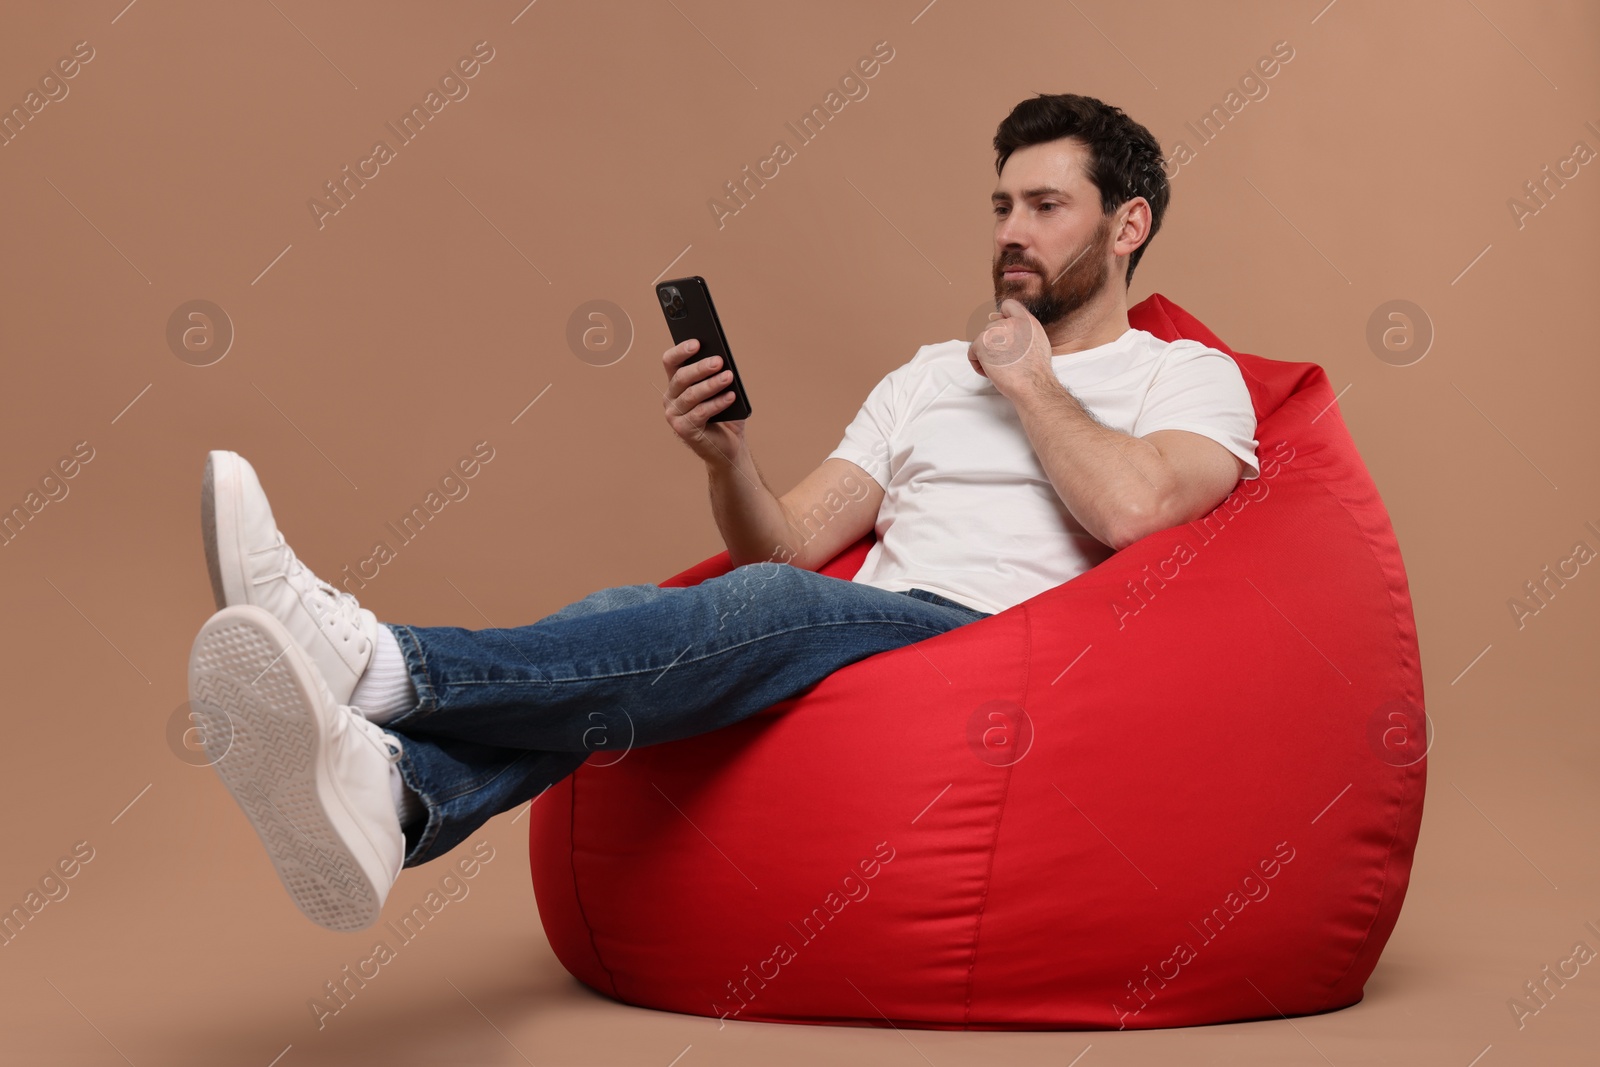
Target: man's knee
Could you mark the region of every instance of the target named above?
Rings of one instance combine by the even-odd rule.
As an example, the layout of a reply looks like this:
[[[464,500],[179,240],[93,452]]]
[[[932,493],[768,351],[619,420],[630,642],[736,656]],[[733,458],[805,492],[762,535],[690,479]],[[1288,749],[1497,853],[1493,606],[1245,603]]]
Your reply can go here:
[[[769,582],[775,580],[790,578],[804,572],[790,564],[771,560],[766,560],[739,566],[727,572],[727,576],[732,577],[737,576],[740,580],[748,582],[753,581]]]
[[[727,573],[731,585],[749,595],[765,597],[780,596],[799,596],[816,589],[821,583],[817,574],[789,564],[769,560],[743,565]]]
[[[749,605],[758,603],[767,604],[790,601],[803,594],[808,585],[807,579],[815,576],[789,564],[772,561],[761,561],[734,568],[718,577],[719,620],[719,630],[728,618],[745,610]]]

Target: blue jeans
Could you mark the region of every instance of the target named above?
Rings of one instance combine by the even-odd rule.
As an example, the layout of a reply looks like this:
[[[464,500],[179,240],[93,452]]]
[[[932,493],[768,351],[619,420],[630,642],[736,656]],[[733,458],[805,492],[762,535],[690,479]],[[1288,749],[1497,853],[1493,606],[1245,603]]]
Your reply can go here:
[[[990,615],[919,588],[897,593],[773,561],[742,566],[693,586],[627,585],[600,590],[528,626],[476,630],[388,624],[402,651],[419,702],[384,725],[402,740],[401,774],[427,807],[427,818],[407,825],[405,866],[415,866],[444,854],[494,815],[531,799],[576,770],[591,754],[617,752],[677,740],[733,724],[800,692],[849,663],[939,634]]]

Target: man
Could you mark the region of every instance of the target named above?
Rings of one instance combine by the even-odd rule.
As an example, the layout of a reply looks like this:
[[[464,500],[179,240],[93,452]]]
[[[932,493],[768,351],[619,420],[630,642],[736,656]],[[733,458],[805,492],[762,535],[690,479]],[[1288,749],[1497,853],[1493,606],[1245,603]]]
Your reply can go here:
[[[218,612],[203,626],[190,654],[190,702],[220,776],[253,823],[294,902],[313,920],[336,931],[372,926],[400,869],[441,856],[494,814],[533,798],[597,751],[657,744],[720,728],[797,694],[841,666],[990,616],[1072,578],[1142,537],[1210,512],[1242,478],[1258,477],[1251,399],[1230,357],[1192,341],[1163,342],[1127,324],[1127,285],[1169,202],[1159,142],[1119,110],[1086,96],[1044,95],[1020,103],[998,128],[992,274],[998,310],[978,339],[925,346],[876,385],[825,462],[780,499],[763,484],[739,421],[707,423],[729,399],[726,374],[711,359],[686,364],[695,340],[665,351],[667,422],[708,467],[713,509],[734,569],[690,588],[629,585],[599,591],[525,627],[479,630],[382,624],[350,594],[312,575],[286,544],[251,466],[231,451],[209,454],[202,497],[202,530]],[[851,582],[815,571],[874,528],[878,540]]]

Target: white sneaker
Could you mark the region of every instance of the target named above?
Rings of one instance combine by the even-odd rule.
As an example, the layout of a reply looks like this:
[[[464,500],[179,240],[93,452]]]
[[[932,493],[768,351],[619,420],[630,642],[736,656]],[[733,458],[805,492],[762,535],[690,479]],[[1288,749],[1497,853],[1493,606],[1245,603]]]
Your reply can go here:
[[[235,452],[217,450],[209,452],[203,479],[201,511],[205,554],[217,609],[248,603],[266,609],[282,623],[320,669],[336,704],[348,704],[356,685],[371,659],[379,623],[372,611],[361,607],[354,596],[317,577],[296,557],[275,524],[272,512],[253,467]]]
[[[288,630],[269,611],[250,605],[235,605],[217,612],[203,625],[193,644],[188,671],[190,707],[203,733],[208,758],[256,830],[293,901],[308,918],[333,931],[357,931],[373,925],[404,862],[405,844],[390,785],[391,767],[401,756],[401,741],[332,697],[322,676]]]

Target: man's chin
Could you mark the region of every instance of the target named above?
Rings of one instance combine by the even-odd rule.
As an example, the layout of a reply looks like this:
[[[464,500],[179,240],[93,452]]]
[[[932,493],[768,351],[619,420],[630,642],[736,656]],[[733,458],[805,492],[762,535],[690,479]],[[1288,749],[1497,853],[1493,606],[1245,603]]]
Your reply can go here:
[[[1037,276],[1031,275],[1025,279],[1015,280],[1002,280],[996,288],[995,302],[997,306],[1003,299],[1014,298],[1025,302],[1026,295],[1034,291],[1033,283],[1038,280]]]

